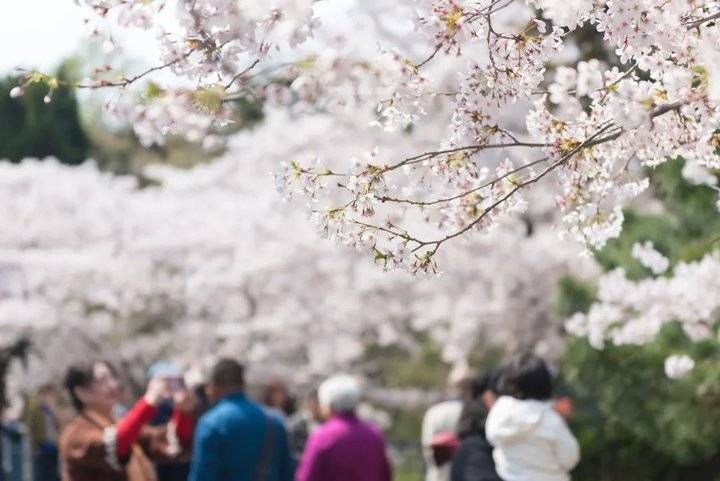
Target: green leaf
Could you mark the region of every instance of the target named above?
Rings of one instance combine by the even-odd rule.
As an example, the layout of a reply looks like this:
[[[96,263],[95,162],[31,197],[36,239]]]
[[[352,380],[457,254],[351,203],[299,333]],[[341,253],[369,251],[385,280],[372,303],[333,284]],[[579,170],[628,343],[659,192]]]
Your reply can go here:
[[[165,90],[158,84],[154,82],[149,82],[146,87],[145,92],[145,97],[148,99],[154,99],[162,96],[165,94]]]
[[[212,86],[201,88],[192,93],[192,97],[193,103],[197,109],[206,113],[215,113],[219,111],[226,97],[226,92],[223,86],[219,85]]]

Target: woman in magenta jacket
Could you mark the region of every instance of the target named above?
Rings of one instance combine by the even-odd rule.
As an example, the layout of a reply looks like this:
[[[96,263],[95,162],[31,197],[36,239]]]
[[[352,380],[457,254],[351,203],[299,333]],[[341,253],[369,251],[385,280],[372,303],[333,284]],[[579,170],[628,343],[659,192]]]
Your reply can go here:
[[[383,434],[375,427],[358,419],[354,411],[360,400],[360,385],[353,377],[338,374],[322,383],[318,391],[319,400],[327,421],[312,434],[305,449],[295,477],[296,481],[323,481],[332,480],[355,481],[390,481],[392,477],[391,467],[388,461]]]

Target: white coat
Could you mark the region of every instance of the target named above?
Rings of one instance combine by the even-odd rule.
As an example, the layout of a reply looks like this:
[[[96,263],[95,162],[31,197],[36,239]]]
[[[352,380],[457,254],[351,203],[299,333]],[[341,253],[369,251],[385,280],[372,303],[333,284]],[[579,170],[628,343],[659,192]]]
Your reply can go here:
[[[569,473],[579,461],[580,453],[577,441],[562,418],[553,408],[551,403],[535,400],[521,400],[502,395],[496,402],[490,411],[486,421],[486,437],[494,447],[493,455],[498,475],[505,481],[570,481]]]

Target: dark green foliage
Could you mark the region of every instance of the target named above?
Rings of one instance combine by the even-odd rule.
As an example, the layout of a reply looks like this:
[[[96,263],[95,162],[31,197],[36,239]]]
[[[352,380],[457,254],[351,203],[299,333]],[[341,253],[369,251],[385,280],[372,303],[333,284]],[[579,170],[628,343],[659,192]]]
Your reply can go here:
[[[573,479],[588,481],[710,481],[720,479],[720,346],[717,337],[701,342],[694,342],[687,338],[678,325],[667,325],[654,342],[641,346],[607,346],[602,350],[596,350],[583,339],[571,339],[562,362],[563,383],[571,387],[578,405],[573,429],[581,443],[583,457]],[[651,186],[654,196],[663,204],[663,212],[651,215],[628,211],[622,235],[596,254],[596,258],[606,270],[621,267],[635,280],[651,274],[630,255],[634,242],[650,241],[673,263],[696,260],[719,246],[712,241],[720,235],[720,216],[715,205],[717,193],[706,187],[689,185],[681,177],[682,159],[675,159],[651,172]],[[556,305],[558,315],[564,318],[575,312],[587,310],[594,296],[593,288],[574,279],[562,279]],[[696,362],[696,368],[683,379],[671,380],[664,373],[664,360],[672,354],[689,354]]]
[[[199,144],[187,141],[183,137],[171,135],[166,137],[164,145],[154,145],[148,148],[144,147],[130,127],[113,131],[104,126],[98,111],[95,118],[87,123],[86,129],[92,144],[91,157],[96,160],[100,169],[123,175],[133,175],[138,178],[141,187],[152,183],[142,173],[145,166],[151,164],[166,164],[181,168],[190,168],[197,164],[209,161],[222,153],[223,149],[208,151]],[[231,103],[235,113],[234,121],[219,129],[218,134],[222,136],[228,136],[241,130],[251,128],[261,121],[264,116],[262,102],[249,98],[242,98]],[[148,84],[148,90],[157,89],[156,95],[161,95],[162,90],[154,84]]]
[[[101,169],[120,174],[130,174],[139,178],[141,185],[145,185],[147,179],[142,176],[144,166],[151,163],[163,163],[185,168],[207,161],[221,152],[207,152],[199,145],[191,143],[179,137],[169,137],[165,145],[147,149],[143,147],[129,126],[119,130],[112,130],[104,123],[99,113],[92,108],[86,108],[84,114],[91,113],[85,124],[81,122],[74,89],[65,86],[71,81],[76,64],[68,60],[59,70],[55,78],[39,74],[26,87],[26,93],[22,97],[11,98],[9,94],[12,88],[20,84],[22,79],[14,76],[0,80],[0,158],[16,162],[28,157],[43,158],[49,156],[57,157],[61,162],[73,165],[82,163],[86,158],[94,158]],[[220,135],[229,135],[243,129],[252,127],[263,120],[264,115],[262,101],[250,97],[237,99],[230,104],[235,110],[234,122],[219,130]],[[43,99],[50,90],[49,84],[58,86],[52,91],[52,101],[46,105]],[[158,86],[155,95],[159,95],[163,92]],[[156,84],[149,84],[149,90]]]
[[[682,159],[675,159],[664,164],[651,175],[653,189],[657,197],[662,200],[666,210],[670,216],[678,225],[682,236],[684,240],[709,240],[707,235],[711,237],[720,235],[720,218],[715,202],[717,198],[717,191],[704,186],[693,186],[684,181],[681,174],[683,163]],[[685,252],[678,252],[682,255]]]
[[[84,132],[80,121],[76,99],[73,89],[61,85],[52,93],[52,102],[45,104],[43,99],[49,90],[47,84],[40,82],[30,84],[24,96],[17,98],[10,98],[9,91],[19,84],[19,78],[11,77],[0,81],[0,159],[8,159],[13,162],[18,162],[27,157],[43,158],[47,156],[57,157],[60,161],[69,164],[79,164],[88,157],[89,141]],[[62,81],[66,76],[66,68],[61,68],[57,77]]]
[[[683,241],[680,227],[676,221],[665,215],[642,215],[632,211],[626,211],[622,234],[619,238],[609,241],[605,248],[595,253],[595,258],[605,270],[611,270],[621,266],[625,270],[628,277],[632,279],[640,279],[646,277],[649,271],[638,262],[631,254],[633,245],[637,242],[652,240],[656,250],[667,256],[671,253],[680,249]]]
[[[720,235],[720,216],[716,208],[717,192],[705,186],[693,186],[684,181],[681,175],[683,159],[677,159],[667,162],[651,172],[651,187],[655,197],[662,202],[664,213],[655,215],[641,214],[631,210],[624,213],[626,218],[621,236],[609,242],[603,250],[596,252],[595,259],[607,270],[623,266],[629,278],[636,279],[646,277],[649,273],[631,254],[633,244],[650,240],[654,243],[655,248],[671,260],[672,264],[678,261],[690,261],[699,259],[712,249],[719,247],[716,241]]]
[[[261,122],[264,118],[263,104],[261,100],[254,99],[249,97],[244,97],[232,102],[236,112],[236,123],[238,126],[237,131],[240,128],[248,128],[256,125]]]
[[[555,311],[558,316],[562,318],[566,318],[577,312],[586,312],[595,299],[595,287],[588,283],[581,281],[570,276],[564,276],[559,282],[557,289],[558,293],[555,302]]]
[[[433,390],[445,385],[449,371],[449,367],[441,358],[440,348],[425,335],[417,333],[418,349],[411,353],[396,345],[385,346],[373,345],[368,348],[365,357],[367,359],[369,374],[378,385],[397,388],[412,388]]]
[[[412,408],[403,407],[402,409],[391,409],[387,411],[393,422],[385,434],[388,440],[394,444],[405,446],[411,446],[416,444],[420,438],[422,419],[424,415],[425,409],[421,407],[419,408],[414,407]]]
[[[579,57],[583,60],[596,59],[607,64],[621,66],[618,58],[611,50],[607,49],[602,39],[603,34],[599,32],[591,24],[587,23],[586,24],[572,31],[569,36],[574,42],[580,50]]]
[[[690,342],[676,324],[665,328],[656,341],[644,346],[608,346],[603,350],[595,350],[584,340],[573,340],[568,347],[563,364],[564,381],[573,387],[578,409],[573,428],[583,448],[583,458],[574,479],[606,481],[626,481],[637,480],[660,481],[711,480],[720,467],[720,344],[714,339],[699,343]],[[689,375],[679,380],[668,379],[663,372],[664,358],[678,352],[686,353],[700,361]]]

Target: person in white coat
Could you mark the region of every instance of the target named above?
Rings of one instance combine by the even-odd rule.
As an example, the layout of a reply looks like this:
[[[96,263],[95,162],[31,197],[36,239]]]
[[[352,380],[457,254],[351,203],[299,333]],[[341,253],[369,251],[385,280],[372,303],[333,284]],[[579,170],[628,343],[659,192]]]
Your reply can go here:
[[[498,475],[505,481],[570,481],[570,472],[579,461],[580,453],[578,443],[563,418],[554,408],[550,399],[552,394],[552,377],[545,361],[535,355],[521,355],[514,359],[505,367],[500,384],[500,391],[507,394],[499,397],[489,413],[486,423],[486,438],[494,446],[493,455]]]

